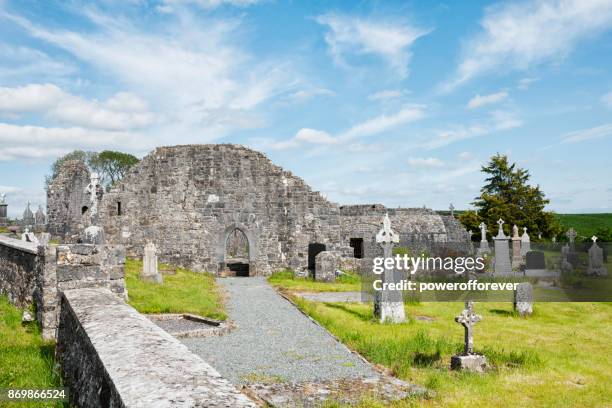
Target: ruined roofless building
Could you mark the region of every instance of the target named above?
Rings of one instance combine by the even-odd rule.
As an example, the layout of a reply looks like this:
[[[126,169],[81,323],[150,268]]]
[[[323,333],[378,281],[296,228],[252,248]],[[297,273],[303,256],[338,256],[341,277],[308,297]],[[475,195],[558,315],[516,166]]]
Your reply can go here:
[[[374,240],[384,214],[388,212],[394,227],[403,239],[409,241],[417,239],[468,242],[467,232],[453,217],[440,215],[430,209],[387,209],[381,205],[338,206],[311,189],[302,179],[275,165],[263,154],[242,146],[227,144],[187,145],[157,148],[131,169],[122,181],[103,194],[99,207],[99,225],[104,226],[107,243],[125,245],[129,255],[140,256],[147,241],[155,242],[161,262],[217,273],[228,268],[240,274],[266,275],[287,266],[296,270],[313,269],[315,256],[322,250],[340,251],[343,256],[361,258],[377,256],[378,250]],[[83,215],[87,210],[88,201],[84,191],[89,181],[89,172],[82,162],[68,162],[62,168],[48,190],[47,225],[52,235],[69,242],[83,225]]]

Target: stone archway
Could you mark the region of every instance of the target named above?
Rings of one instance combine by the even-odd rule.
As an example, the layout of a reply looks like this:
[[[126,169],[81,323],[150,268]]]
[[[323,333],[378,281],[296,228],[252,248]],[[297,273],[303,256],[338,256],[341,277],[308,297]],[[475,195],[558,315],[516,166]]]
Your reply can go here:
[[[251,246],[246,233],[242,229],[235,227],[228,232],[225,241],[225,267],[237,276],[250,276],[250,260]]]

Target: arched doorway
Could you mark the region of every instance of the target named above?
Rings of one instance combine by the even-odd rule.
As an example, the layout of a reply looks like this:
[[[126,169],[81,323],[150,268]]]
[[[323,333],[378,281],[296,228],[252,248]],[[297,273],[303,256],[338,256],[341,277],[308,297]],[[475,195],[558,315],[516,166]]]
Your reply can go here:
[[[242,230],[236,228],[230,231],[226,239],[225,254],[226,267],[238,276],[249,276],[249,242],[247,236]]]

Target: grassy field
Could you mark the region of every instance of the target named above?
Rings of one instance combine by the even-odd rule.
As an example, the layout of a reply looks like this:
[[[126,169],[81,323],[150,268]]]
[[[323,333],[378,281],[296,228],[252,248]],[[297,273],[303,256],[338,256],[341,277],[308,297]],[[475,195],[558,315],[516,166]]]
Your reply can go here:
[[[152,282],[141,281],[138,276],[142,268],[142,260],[127,259],[125,268],[126,284],[128,290],[129,304],[142,313],[191,313],[215,319],[223,320],[227,318],[224,308],[222,294],[217,286],[213,275],[206,273],[199,273],[180,268],[172,268],[167,265],[160,264],[160,269],[176,269],[176,274],[167,274],[163,276],[164,281],[162,285]]]
[[[272,274],[268,279],[269,283],[278,288],[289,291],[302,292],[310,292],[331,291],[335,292],[354,291],[361,291],[361,281],[359,275],[350,274],[342,275],[333,283],[320,282],[316,281],[311,278],[304,278],[294,277],[294,272],[290,270],[284,270]]]
[[[484,375],[455,372],[449,370],[450,356],[462,350],[463,330],[454,320],[464,306],[459,303],[424,303],[405,306],[407,315],[411,317],[410,322],[399,325],[379,324],[373,321],[371,304],[316,303],[295,299],[301,309],[318,321],[351,348],[359,352],[372,362],[387,367],[399,378],[424,385],[436,393],[430,400],[419,399],[403,401],[393,406],[488,407],[517,406],[544,407],[599,407],[612,406],[612,356],[609,351],[612,340],[612,304],[596,303],[537,303],[533,316],[525,320],[513,314],[511,303],[476,303],[476,311],[484,318],[475,328],[475,350],[485,354],[492,366],[491,371]],[[434,321],[415,320],[414,316],[428,316]],[[376,402],[368,401],[363,406],[373,406]]]
[[[599,214],[556,214],[557,218],[562,225],[567,228],[573,227],[577,232],[579,236],[590,237],[600,228],[612,228],[612,213],[603,213]]]
[[[0,296],[0,388],[53,388],[62,386],[59,374],[54,369],[54,343],[43,341],[36,323],[31,323],[24,327],[21,323],[22,311],[10,305],[5,296]],[[0,401],[0,407],[60,407],[69,406],[62,403],[50,403],[46,404],[41,402],[19,403],[9,403],[5,401]]]

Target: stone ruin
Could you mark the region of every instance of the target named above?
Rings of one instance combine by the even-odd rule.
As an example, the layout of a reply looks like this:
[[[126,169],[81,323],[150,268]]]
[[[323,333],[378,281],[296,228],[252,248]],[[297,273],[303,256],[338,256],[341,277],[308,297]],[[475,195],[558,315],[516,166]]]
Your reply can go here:
[[[123,180],[105,191],[97,191],[100,197],[97,213],[97,224],[104,229],[106,241],[110,244],[125,245],[128,255],[142,257],[146,241],[156,242],[159,261],[217,274],[230,270],[242,275],[265,275],[287,267],[299,272],[315,271],[317,254],[324,251],[333,251],[341,255],[343,265],[347,260],[372,258],[383,254],[374,237],[381,227],[381,220],[387,212],[400,238],[399,246],[423,249],[434,243],[446,243],[465,249],[472,247],[466,232],[454,216],[442,215],[426,208],[392,209],[379,204],[338,206],[311,189],[302,179],[275,165],[263,154],[238,145],[208,144],[157,148],[130,170]],[[90,172],[82,161],[68,161],[60,170],[48,189],[47,202],[47,231],[64,242],[73,242],[81,231],[88,226],[91,203],[89,198]]]

